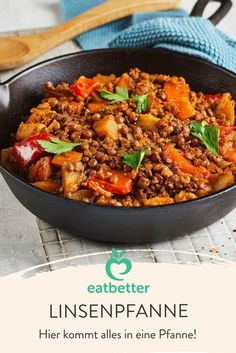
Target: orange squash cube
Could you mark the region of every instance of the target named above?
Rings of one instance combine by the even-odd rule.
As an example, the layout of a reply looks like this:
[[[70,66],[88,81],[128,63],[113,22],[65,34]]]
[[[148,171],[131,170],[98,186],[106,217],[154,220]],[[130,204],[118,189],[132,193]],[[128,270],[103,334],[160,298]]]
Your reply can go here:
[[[232,173],[233,172],[225,172],[225,173],[221,175],[215,179],[212,185],[212,191],[215,192],[216,192],[225,188],[231,185],[235,182],[234,177]]]
[[[81,181],[81,176],[79,172],[73,171],[68,170],[65,165],[63,165],[62,170],[62,181],[64,196],[67,196],[68,194],[76,192],[79,188]]]
[[[16,139],[17,141],[21,141],[31,136],[36,135],[42,132],[42,131],[46,131],[46,127],[44,124],[38,123],[24,123],[22,122],[18,128],[16,135]]]
[[[95,122],[93,125],[93,127],[96,133],[101,136],[106,137],[108,137],[113,140],[117,140],[118,139],[119,129],[118,125],[115,120],[115,118],[111,115],[107,115],[109,116],[106,116],[100,120]]]
[[[154,206],[165,205],[174,203],[174,202],[173,198],[161,196],[156,196],[158,197],[154,197],[149,199],[145,201],[145,206]]]
[[[32,185],[42,190],[47,191],[51,193],[57,193],[59,189],[59,185],[58,183],[54,181],[49,180],[47,181],[38,181],[34,183],[32,183]]]
[[[133,79],[126,73],[122,74],[118,80],[117,79],[116,86],[122,87],[126,87],[128,89],[132,88],[132,87],[134,83]]]
[[[159,119],[155,117],[151,114],[140,114],[138,122],[138,125],[144,130],[148,130],[155,131],[157,127],[157,122],[158,124]]]
[[[194,115],[195,111],[193,106],[189,98],[190,89],[188,84],[183,80],[180,79],[176,77],[174,77],[164,83],[164,89],[166,96],[167,102],[172,103],[177,113],[177,117],[182,120],[188,119],[192,117]]]
[[[57,167],[62,167],[64,163],[68,162],[69,163],[74,163],[74,164],[81,161],[83,154],[75,151],[71,151],[69,152],[64,153],[54,156],[52,160],[52,164]]]
[[[217,118],[221,119],[223,113],[225,116],[226,121],[230,123],[229,124],[230,126],[234,126],[235,122],[235,103],[231,98],[231,97],[229,93],[224,93],[220,99],[217,105],[215,113]]]

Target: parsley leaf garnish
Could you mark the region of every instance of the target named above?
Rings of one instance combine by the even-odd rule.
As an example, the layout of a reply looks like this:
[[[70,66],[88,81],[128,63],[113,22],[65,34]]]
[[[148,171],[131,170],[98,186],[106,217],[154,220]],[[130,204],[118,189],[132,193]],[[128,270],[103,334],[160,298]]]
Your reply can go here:
[[[78,144],[80,143],[75,143],[65,142],[60,140],[56,138],[50,137],[51,142],[43,140],[38,140],[38,143],[43,147],[46,152],[54,154],[60,154],[71,151],[74,148],[80,145]]]
[[[134,101],[137,102],[136,112],[139,113],[146,112],[149,107],[150,107],[151,103],[151,101],[148,95],[146,93],[145,95],[139,96],[137,95],[133,97]]]
[[[118,86],[115,89],[115,93],[110,92],[106,90],[101,90],[99,91],[101,96],[105,99],[111,101],[112,104],[120,103],[128,99],[129,99],[129,95],[128,90],[126,87],[122,87]]]
[[[138,170],[144,157],[147,152],[147,146],[140,151],[134,151],[133,153],[129,154],[125,154],[123,157],[123,163],[127,164],[130,167],[135,170]]]
[[[200,139],[202,142],[208,149],[210,151],[217,157],[219,157],[219,130],[217,126],[215,125],[208,126],[208,125],[201,122],[193,121],[191,121],[191,129],[190,133],[194,136]]]

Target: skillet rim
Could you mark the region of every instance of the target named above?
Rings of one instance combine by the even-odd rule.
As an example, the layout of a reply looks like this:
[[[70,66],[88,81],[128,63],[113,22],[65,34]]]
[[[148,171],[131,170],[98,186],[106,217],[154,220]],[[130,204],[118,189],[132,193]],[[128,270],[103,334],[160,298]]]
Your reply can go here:
[[[132,211],[145,211],[154,210],[160,208],[176,209],[177,206],[184,207],[183,205],[193,204],[194,205],[200,203],[205,200],[209,200],[233,190],[236,189],[236,183],[217,192],[192,200],[182,201],[177,203],[155,206],[141,206],[137,207],[131,206],[120,206],[122,207],[107,205],[99,205],[95,203],[89,203],[62,197],[52,193],[37,188],[16,174],[6,169],[0,161],[0,173],[2,168],[5,173],[12,177],[26,187],[51,196],[56,201],[62,200],[70,204],[77,204],[88,208],[116,210],[122,211],[122,210],[131,212]],[[0,83],[0,87],[10,87],[10,84],[30,72],[38,69],[36,68],[42,67],[46,64],[54,63],[68,57],[80,56],[99,52],[101,54],[109,52],[126,52],[130,53],[143,51],[152,52],[159,52],[170,53],[175,56],[184,59],[187,57],[200,64],[204,63],[206,65],[217,69],[228,75],[232,75],[232,78],[236,79],[236,74],[215,64],[203,59],[186,54],[179,53],[174,51],[160,48],[115,48],[109,49],[103,49],[83,50],[58,56],[53,58],[50,58],[30,66],[14,75],[5,81]]]
[[[170,49],[156,48],[103,48],[105,49],[100,49],[82,50],[66,54],[61,55],[41,61],[30,66],[13,75],[13,76],[2,82],[0,82],[0,86],[7,86],[16,79],[17,79],[31,71],[32,71],[48,63],[51,63],[59,61],[62,59],[69,57],[91,54],[96,53],[117,52],[141,52],[139,51],[148,52],[162,52],[167,54],[170,53],[175,56],[185,59],[187,57],[194,61],[199,63],[203,63],[208,66],[216,68],[224,73],[232,75],[236,80],[236,73],[233,72],[224,68],[204,59],[190,55],[191,54],[181,53]]]

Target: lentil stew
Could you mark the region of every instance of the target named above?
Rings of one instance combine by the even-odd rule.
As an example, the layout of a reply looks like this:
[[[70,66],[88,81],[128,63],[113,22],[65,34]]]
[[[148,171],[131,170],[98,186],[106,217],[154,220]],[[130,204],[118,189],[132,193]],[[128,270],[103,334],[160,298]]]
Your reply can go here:
[[[117,77],[113,74],[106,76],[99,74],[92,78],[81,76],[71,85],[67,83],[54,84],[50,82],[45,83],[45,97],[38,106],[31,109],[31,113],[12,136],[13,140],[12,146],[1,151],[1,161],[7,169],[21,175],[37,188],[75,200],[113,206],[156,206],[190,200],[216,192],[235,183],[236,169],[236,140],[235,101],[228,92],[213,94],[191,91],[184,78],[157,74],[147,74],[135,68]]]

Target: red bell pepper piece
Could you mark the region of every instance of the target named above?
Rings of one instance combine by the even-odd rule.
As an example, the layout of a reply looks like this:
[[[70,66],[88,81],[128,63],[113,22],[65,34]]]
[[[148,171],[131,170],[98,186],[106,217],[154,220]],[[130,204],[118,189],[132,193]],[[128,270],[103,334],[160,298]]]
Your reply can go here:
[[[236,127],[228,126],[220,126],[220,146],[219,150],[221,155],[227,160],[231,162],[236,163]]]
[[[90,95],[95,91],[96,81],[92,79],[82,76],[73,84],[72,84],[70,88],[73,93],[77,95],[81,96],[84,98],[88,97]]]
[[[26,167],[29,163],[37,161],[41,156],[44,151],[43,147],[38,143],[38,139],[39,140],[51,141],[50,140],[51,135],[47,133],[43,133],[41,134],[35,135],[28,138],[20,142],[15,144],[13,147],[13,154],[17,163],[18,164],[20,168],[22,168]]]
[[[95,191],[97,191],[97,185],[101,188],[114,194],[123,195],[125,195],[131,192],[133,188],[133,181],[130,175],[125,173],[121,171],[111,170],[109,170],[109,177],[102,179],[100,179],[96,176],[89,178],[87,184],[89,188]],[[114,179],[114,182],[113,182],[109,180]]]
[[[212,99],[213,101],[217,101],[222,97],[222,93],[218,93],[216,94],[204,94],[204,98],[207,100]]]

